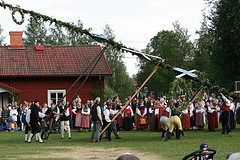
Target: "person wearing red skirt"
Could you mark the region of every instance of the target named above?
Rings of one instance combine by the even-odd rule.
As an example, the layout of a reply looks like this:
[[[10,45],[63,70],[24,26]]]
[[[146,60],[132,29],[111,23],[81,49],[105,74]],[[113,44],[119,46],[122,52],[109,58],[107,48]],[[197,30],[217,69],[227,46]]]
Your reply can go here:
[[[90,107],[89,109],[88,104],[85,104],[84,110],[83,108],[82,111],[82,116],[83,114],[81,124],[81,128],[85,129],[86,131],[89,130],[90,124]]]
[[[148,107],[144,106],[144,102],[142,100],[136,109],[136,112],[138,116],[137,117],[137,130],[142,129],[140,130],[148,128],[147,119],[147,115],[146,117],[147,112],[147,108]],[[145,124],[140,124],[140,119],[143,118],[147,121],[146,122]]]
[[[198,105],[196,111],[196,127],[198,127],[198,130],[203,130],[204,128],[204,116],[203,118],[204,114],[203,115],[204,111],[205,111],[203,105],[202,107],[202,102],[198,102]]]
[[[82,121],[82,110],[81,103],[78,103],[77,105],[76,112],[75,127],[76,127],[78,132],[80,132],[80,129]]]
[[[183,130],[189,130],[190,126],[191,128],[190,123],[190,118],[188,109],[186,109],[182,111],[182,119],[181,117],[182,126]]]
[[[150,117],[149,124],[149,128],[150,130],[154,130],[155,126],[155,113],[156,107],[155,104],[154,106],[152,102],[151,105],[149,109]]]
[[[216,108],[217,106],[215,100],[210,104],[208,101],[206,104],[208,107],[208,111],[207,109],[208,115],[208,128],[210,132],[214,131],[217,127],[218,129],[218,121],[217,108]]]

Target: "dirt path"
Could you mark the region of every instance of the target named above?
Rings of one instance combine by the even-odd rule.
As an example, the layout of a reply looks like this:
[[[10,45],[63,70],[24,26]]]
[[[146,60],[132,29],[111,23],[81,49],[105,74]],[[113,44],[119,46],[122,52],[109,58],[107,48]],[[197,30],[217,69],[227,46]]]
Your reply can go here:
[[[75,160],[75,159],[86,160],[116,160],[118,157],[127,152],[133,154],[142,160],[164,160],[160,157],[155,155],[150,155],[145,153],[135,152],[137,151],[132,151],[126,148],[107,148],[109,149],[101,148],[94,148],[74,147],[56,147],[58,148],[62,148],[64,152],[64,150],[68,150],[68,152],[57,153],[53,153],[49,155],[31,155],[20,157],[23,158],[37,158],[35,159],[51,158],[56,159],[61,157],[62,158],[69,158]]]

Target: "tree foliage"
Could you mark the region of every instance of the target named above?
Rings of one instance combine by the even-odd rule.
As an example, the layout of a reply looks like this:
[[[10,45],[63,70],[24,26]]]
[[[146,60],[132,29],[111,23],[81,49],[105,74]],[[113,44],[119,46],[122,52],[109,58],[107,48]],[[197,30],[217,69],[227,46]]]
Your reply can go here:
[[[135,87],[131,79],[126,71],[126,67],[122,59],[123,54],[118,50],[111,46],[108,46],[107,50],[105,52],[106,57],[108,61],[110,67],[112,71],[112,76],[110,77],[106,77],[105,80],[106,84],[116,92],[121,100],[122,100],[128,96],[133,94],[135,90]],[[110,38],[114,40],[115,36],[113,31],[109,25],[106,25],[104,29],[104,35],[110,39]]]
[[[49,44],[49,38],[47,34],[47,29],[44,23],[42,22],[44,21],[38,21],[36,24],[36,22],[33,24],[31,25],[30,21],[29,19],[29,23],[26,28],[26,31],[24,31],[24,35],[27,37],[23,37],[23,44],[27,46],[34,45],[45,45]],[[34,25],[34,26],[35,27],[31,26]]]
[[[197,33],[199,36],[199,38],[195,40],[194,47],[194,67],[195,69],[204,73],[208,76],[206,77],[211,77],[212,72],[211,68],[212,68],[210,57],[211,59],[212,41],[212,37],[211,33],[209,29],[208,23],[208,19],[206,15],[204,13],[203,15],[203,19],[200,30],[196,31],[196,35]]]
[[[190,64],[192,63],[193,55],[193,46],[190,40],[189,41],[189,37],[187,29],[181,28],[180,24],[177,22],[173,24],[174,28],[174,31],[172,31],[164,30],[157,33],[157,35],[152,38],[145,51],[146,52],[152,55],[155,55],[163,58],[166,59],[166,63],[171,64],[169,65],[181,67],[185,69],[188,69]],[[171,86],[171,82],[173,82],[175,76],[173,72],[169,72],[160,68],[158,70],[150,80],[147,85],[148,85],[149,89],[157,92],[161,92],[168,93]],[[140,60],[140,71],[137,75],[137,78],[138,82],[142,83],[147,77],[150,74],[154,67],[153,65],[143,60]]]
[[[3,29],[1,28],[1,24],[0,26],[0,45],[4,45],[3,44],[5,38],[6,37],[2,36]]]
[[[212,41],[212,50],[211,59],[213,66],[214,71],[212,75],[217,84],[231,90],[235,89],[234,88],[234,81],[240,79],[240,72],[239,68],[240,64],[240,14],[240,2],[235,0],[223,0],[215,1],[211,0],[210,2],[213,4],[213,8],[211,10],[211,15],[209,16],[210,22],[210,28],[213,40]]]

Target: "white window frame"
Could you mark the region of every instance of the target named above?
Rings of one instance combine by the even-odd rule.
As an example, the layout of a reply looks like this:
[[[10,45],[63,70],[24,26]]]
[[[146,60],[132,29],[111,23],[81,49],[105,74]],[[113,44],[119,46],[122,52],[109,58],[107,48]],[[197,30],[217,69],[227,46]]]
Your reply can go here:
[[[51,93],[63,93],[63,97],[66,93],[66,90],[62,89],[58,90],[47,90],[48,100],[48,105],[50,108],[51,104]],[[57,94],[56,95],[56,99],[58,99]],[[66,101],[66,97],[65,96],[64,101]]]
[[[237,88],[238,83],[240,83],[240,81],[235,81],[235,91],[238,91]]]

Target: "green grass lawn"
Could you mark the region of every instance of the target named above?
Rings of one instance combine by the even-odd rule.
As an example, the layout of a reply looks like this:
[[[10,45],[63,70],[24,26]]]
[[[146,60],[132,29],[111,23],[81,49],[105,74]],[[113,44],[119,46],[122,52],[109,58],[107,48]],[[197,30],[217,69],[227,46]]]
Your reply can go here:
[[[198,150],[201,143],[207,143],[211,149],[216,149],[217,152],[213,159],[224,160],[228,153],[240,152],[239,141],[240,143],[240,125],[236,125],[238,129],[234,130],[228,135],[221,135],[221,130],[219,129],[214,132],[208,132],[207,130],[201,131],[185,131],[185,136],[181,138],[178,142],[174,136],[169,141],[165,142],[161,142],[161,132],[156,132],[147,130],[141,131],[120,131],[120,135],[124,138],[117,141],[112,133],[112,138],[113,138],[111,142],[105,141],[101,143],[90,143],[91,132],[80,132],[72,131],[72,140],[66,139],[60,140],[60,134],[53,134],[49,137],[52,139],[43,144],[40,144],[33,141],[33,143],[29,144],[24,143],[24,132],[0,132],[0,159],[18,159],[19,156],[41,154],[48,154],[54,152],[61,152],[62,150],[56,147],[65,146],[63,147],[71,146],[90,147],[117,148],[121,147],[125,148],[129,148],[132,150],[140,152],[144,152],[151,155],[158,155],[166,159],[174,160],[181,159],[186,155],[194,151]],[[64,134],[67,136],[67,133]]]

